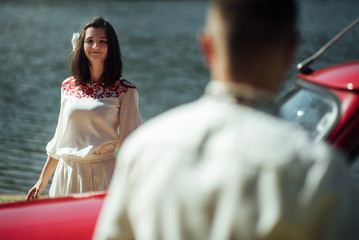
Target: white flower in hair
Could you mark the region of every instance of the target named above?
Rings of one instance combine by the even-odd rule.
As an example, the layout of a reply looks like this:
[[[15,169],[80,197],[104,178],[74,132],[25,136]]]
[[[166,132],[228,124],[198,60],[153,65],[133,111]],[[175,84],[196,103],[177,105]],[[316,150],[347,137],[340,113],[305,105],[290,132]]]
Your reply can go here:
[[[74,52],[78,41],[80,37],[80,33],[76,32],[77,33],[73,33],[72,39],[71,41],[73,48],[73,50]]]

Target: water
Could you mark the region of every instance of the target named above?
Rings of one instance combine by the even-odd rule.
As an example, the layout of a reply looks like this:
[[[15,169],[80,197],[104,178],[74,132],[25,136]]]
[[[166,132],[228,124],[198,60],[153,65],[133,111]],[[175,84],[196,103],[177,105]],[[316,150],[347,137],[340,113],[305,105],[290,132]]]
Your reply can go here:
[[[169,109],[200,97],[209,78],[209,76],[201,58],[196,40],[197,34],[203,25],[206,5],[205,1],[75,1],[30,1],[0,2],[0,23],[2,27],[0,38],[0,168],[0,193],[25,193],[36,182],[46,158],[45,146],[52,137],[56,127],[60,98],[60,83],[69,76],[68,63],[72,46],[70,42],[73,32],[79,31],[82,25],[94,16],[103,16],[113,24],[117,32],[126,62],[124,77],[136,84],[140,93],[140,109],[144,122]],[[359,16],[359,4],[357,0],[338,1],[323,1],[301,0],[300,28],[302,36],[296,62],[305,58],[317,50],[346,25]],[[314,67],[319,67],[345,60],[359,59],[358,43],[359,39],[359,30],[349,34],[319,60]],[[290,84],[295,77],[295,70],[293,66],[287,79]]]

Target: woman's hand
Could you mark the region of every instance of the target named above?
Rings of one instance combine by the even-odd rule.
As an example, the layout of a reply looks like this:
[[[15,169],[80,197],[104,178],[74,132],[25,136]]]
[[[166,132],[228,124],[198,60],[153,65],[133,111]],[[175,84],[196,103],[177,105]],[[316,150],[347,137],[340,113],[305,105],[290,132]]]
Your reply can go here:
[[[45,189],[47,187],[48,183],[49,182],[45,181],[39,179],[35,185],[30,189],[27,196],[26,201],[35,200],[39,199],[40,195]]]
[[[27,201],[39,199],[40,194],[45,190],[48,184],[49,179],[53,173],[57,166],[58,162],[58,160],[48,156],[47,160],[38,181],[37,182],[29,191],[26,199]]]

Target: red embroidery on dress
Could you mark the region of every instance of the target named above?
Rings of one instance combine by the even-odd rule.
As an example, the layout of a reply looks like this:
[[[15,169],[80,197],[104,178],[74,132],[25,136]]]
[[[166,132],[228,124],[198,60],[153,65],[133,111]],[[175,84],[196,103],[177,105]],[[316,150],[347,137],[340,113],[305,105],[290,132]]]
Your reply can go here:
[[[66,95],[73,96],[80,99],[83,98],[91,98],[96,99],[112,97],[118,97],[122,93],[126,93],[128,90],[128,88],[136,88],[136,86],[130,82],[124,79],[117,81],[112,85],[106,88],[103,83],[84,84],[79,86],[75,86],[75,80],[72,76],[63,82],[62,86]]]

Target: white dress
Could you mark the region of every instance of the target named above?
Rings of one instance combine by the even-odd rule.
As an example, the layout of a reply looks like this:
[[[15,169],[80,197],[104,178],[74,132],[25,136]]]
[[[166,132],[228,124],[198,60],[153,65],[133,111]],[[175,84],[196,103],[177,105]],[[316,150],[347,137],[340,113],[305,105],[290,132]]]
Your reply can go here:
[[[79,193],[91,191],[106,190],[111,179],[116,160],[115,151],[119,148],[126,137],[141,124],[141,119],[138,108],[138,92],[135,85],[126,80],[118,80],[111,86],[105,87],[103,83],[95,83],[76,86],[74,77],[70,77],[62,83],[61,94],[61,105],[57,128],[54,137],[48,144],[46,148],[47,154],[53,158],[59,160],[53,179],[49,193],[49,197],[64,196],[74,193]]]

